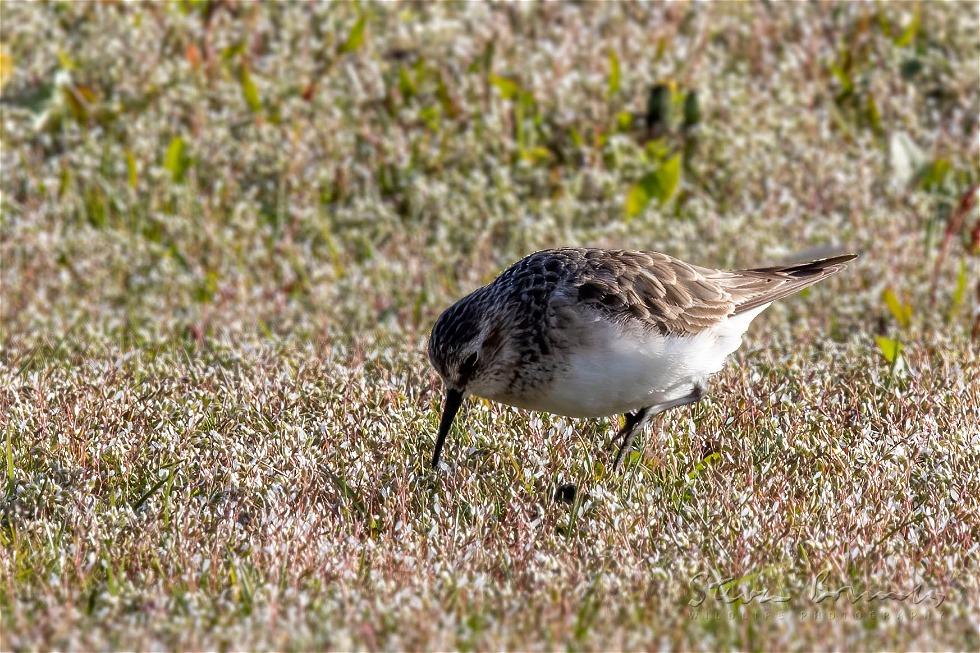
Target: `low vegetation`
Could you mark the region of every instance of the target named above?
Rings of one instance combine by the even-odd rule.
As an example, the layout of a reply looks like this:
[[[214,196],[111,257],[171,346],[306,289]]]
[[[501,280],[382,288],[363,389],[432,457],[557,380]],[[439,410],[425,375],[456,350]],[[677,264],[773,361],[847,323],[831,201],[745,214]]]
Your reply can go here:
[[[0,645],[2,649],[849,649],[979,649],[980,639],[980,413],[978,151],[978,16],[971,3],[448,4],[182,2],[1,3],[0,94],[2,149],[0,337]],[[442,308],[532,250],[567,244],[656,249],[708,266],[748,267],[847,250],[863,254],[846,272],[764,313],[703,404],[663,416],[619,474],[607,470],[613,420],[572,420],[473,401],[461,416],[446,448],[447,473],[429,473],[441,388],[424,355],[427,331]],[[555,501],[556,488],[576,486],[572,502]]]

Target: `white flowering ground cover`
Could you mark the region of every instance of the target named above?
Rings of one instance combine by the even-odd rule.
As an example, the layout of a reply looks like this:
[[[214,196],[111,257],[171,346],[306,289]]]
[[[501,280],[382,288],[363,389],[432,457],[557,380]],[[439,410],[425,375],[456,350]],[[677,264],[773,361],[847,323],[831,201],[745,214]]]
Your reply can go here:
[[[530,649],[979,649],[980,641],[980,358],[975,331],[980,225],[977,209],[980,27],[975,3],[856,4],[259,4],[184,1],[161,3],[0,3],[2,342],[0,354],[0,649]],[[447,445],[447,473],[428,473],[442,390],[424,355],[428,329],[441,309],[530,251],[560,244],[657,249],[708,266],[750,267],[845,250],[863,253],[845,272],[762,315],[704,403],[661,418],[619,474],[606,470],[613,420],[572,420],[471,401]],[[571,482],[579,489],[571,504],[554,500],[556,488]]]

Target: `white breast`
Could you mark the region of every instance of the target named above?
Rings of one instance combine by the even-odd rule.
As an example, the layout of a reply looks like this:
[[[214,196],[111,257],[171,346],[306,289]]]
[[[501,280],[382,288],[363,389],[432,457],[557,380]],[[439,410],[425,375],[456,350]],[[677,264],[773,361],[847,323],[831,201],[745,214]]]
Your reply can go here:
[[[766,308],[768,304],[729,319],[706,331],[694,336],[668,336],[598,319],[588,326],[591,335],[586,346],[571,350],[564,373],[560,374],[534,398],[519,402],[525,407],[572,417],[596,417],[623,413],[679,398],[690,393],[695,384],[703,384],[706,378],[720,370],[728,356],[740,346],[742,337],[753,318]]]

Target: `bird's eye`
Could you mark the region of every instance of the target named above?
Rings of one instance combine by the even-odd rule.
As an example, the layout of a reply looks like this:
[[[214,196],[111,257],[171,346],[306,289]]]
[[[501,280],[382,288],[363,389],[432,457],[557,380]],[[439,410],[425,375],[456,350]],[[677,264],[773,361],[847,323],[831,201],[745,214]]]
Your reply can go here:
[[[467,379],[475,370],[478,360],[478,355],[475,351],[467,357],[462,363],[459,369],[460,375],[463,379]]]

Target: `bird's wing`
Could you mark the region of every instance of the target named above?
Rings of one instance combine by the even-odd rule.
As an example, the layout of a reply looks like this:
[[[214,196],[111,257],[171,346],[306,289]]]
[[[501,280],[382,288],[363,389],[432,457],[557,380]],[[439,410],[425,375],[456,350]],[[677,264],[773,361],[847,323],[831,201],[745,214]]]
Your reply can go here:
[[[708,276],[709,271],[657,252],[593,250],[579,250],[581,254],[574,274],[566,279],[570,299],[611,319],[656,330],[664,334],[681,335],[699,333],[722,321],[734,312],[736,304],[731,294],[719,283]]]
[[[607,250],[566,250],[575,262],[573,274],[566,278],[573,300],[613,319],[636,324],[670,335],[693,335],[712,327],[733,316],[793,293],[838,271],[855,256],[849,255],[792,266],[733,271],[720,271],[692,265],[658,252]]]
[[[856,258],[857,254],[848,254],[792,265],[716,273],[714,280],[729,292],[736,301],[734,314],[739,314],[795,293],[844,269],[846,263]]]

